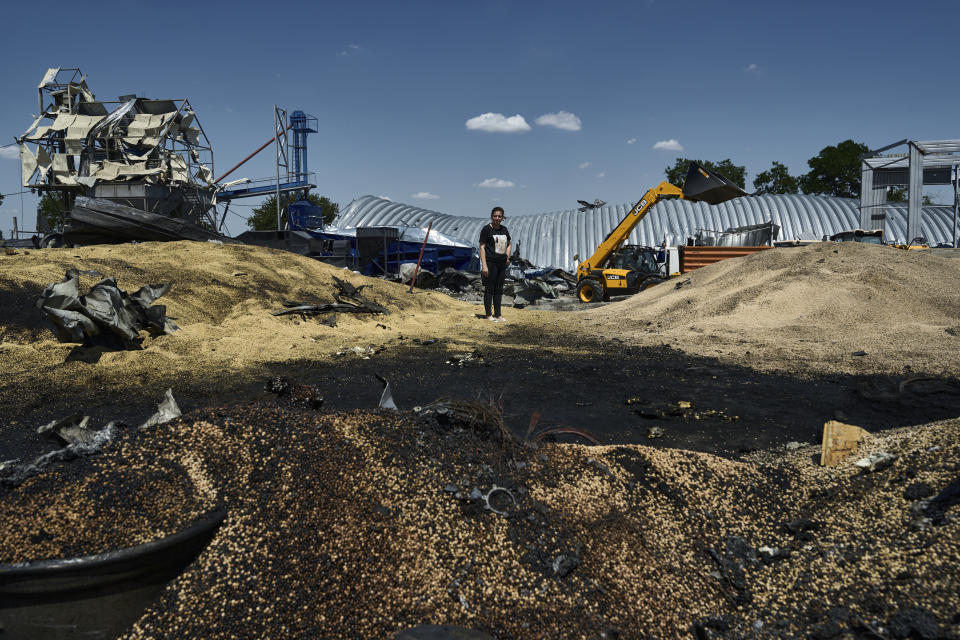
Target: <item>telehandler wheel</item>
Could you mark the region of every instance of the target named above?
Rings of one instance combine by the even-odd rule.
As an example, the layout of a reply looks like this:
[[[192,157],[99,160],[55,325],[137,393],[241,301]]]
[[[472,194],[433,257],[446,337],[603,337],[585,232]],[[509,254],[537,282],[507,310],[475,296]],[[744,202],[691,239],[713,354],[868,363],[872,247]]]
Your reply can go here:
[[[600,281],[594,278],[584,278],[577,284],[577,295],[580,301],[584,303],[597,303],[604,299],[604,295],[603,286]]]
[[[642,281],[637,287],[637,292],[641,292],[651,287],[666,281],[666,279],[655,276],[649,277]]]

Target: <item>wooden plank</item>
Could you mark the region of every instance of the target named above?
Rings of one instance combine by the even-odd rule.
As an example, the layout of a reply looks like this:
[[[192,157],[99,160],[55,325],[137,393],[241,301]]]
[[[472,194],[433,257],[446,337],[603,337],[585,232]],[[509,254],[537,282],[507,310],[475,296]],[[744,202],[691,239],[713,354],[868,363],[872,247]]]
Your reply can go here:
[[[857,450],[861,441],[870,435],[867,431],[857,426],[833,420],[824,423],[820,466],[836,466],[839,462],[853,453]]]

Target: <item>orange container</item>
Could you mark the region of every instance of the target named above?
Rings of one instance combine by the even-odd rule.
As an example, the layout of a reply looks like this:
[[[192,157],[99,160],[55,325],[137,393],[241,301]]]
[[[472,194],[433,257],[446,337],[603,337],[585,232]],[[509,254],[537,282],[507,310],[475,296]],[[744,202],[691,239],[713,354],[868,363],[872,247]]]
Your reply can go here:
[[[774,248],[769,246],[680,246],[679,250],[680,264],[680,272],[685,273],[725,259],[749,255],[761,251]]]

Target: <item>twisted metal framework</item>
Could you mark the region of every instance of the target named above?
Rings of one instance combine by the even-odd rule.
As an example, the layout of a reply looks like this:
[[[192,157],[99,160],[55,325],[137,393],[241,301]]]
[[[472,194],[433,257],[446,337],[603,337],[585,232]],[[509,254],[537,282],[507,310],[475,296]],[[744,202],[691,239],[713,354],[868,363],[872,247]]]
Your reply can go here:
[[[74,197],[80,195],[122,200],[123,194],[138,201],[138,207],[167,214],[174,209],[171,198],[177,199],[176,214],[216,224],[208,213],[213,199],[213,149],[189,101],[185,98],[155,100],[128,95],[113,101],[97,101],[79,68],[52,68],[47,71],[38,87],[39,116],[19,139],[23,186],[37,191],[62,193],[67,212]],[[148,196],[146,186],[161,187]]]

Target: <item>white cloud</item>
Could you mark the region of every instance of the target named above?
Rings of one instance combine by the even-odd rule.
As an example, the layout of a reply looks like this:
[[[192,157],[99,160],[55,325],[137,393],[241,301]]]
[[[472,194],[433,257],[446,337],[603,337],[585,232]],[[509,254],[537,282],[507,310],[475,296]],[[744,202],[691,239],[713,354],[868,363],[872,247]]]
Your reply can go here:
[[[579,168],[582,169],[588,168],[592,163],[588,161],[579,164]]]
[[[556,113],[548,113],[540,116],[535,120],[535,124],[542,126],[551,126],[562,130],[573,131],[577,131],[581,130],[581,119],[574,114],[564,111],[560,111]]]
[[[474,186],[485,188],[507,188],[514,187],[515,183],[511,181],[498,178],[488,178],[477,184]]]
[[[470,130],[476,130],[499,133],[512,133],[529,131],[531,128],[523,117],[518,114],[511,117],[507,117],[502,114],[488,112],[472,118],[466,121],[466,127]]]
[[[604,173],[606,172],[600,172],[596,174],[597,179],[598,178],[604,178],[606,174]]]
[[[756,74],[761,72],[760,66],[754,63],[751,63],[744,67],[743,70],[745,73],[749,73]]]
[[[19,147],[16,145],[12,145],[10,146],[0,147],[0,158],[13,159],[19,159]]]
[[[652,148],[655,150],[678,151],[684,151],[684,147],[675,139],[670,138],[672,139],[659,141],[654,144]]]
[[[356,55],[364,51],[364,50],[360,45],[356,44],[348,44],[346,48],[337,53],[337,57],[347,57],[351,56]]]
[[[411,197],[415,199],[419,199],[430,200],[439,199],[439,196],[426,191],[422,191],[411,195]]]
[[[626,141],[626,144],[631,145],[637,142],[637,138],[631,138]]]

